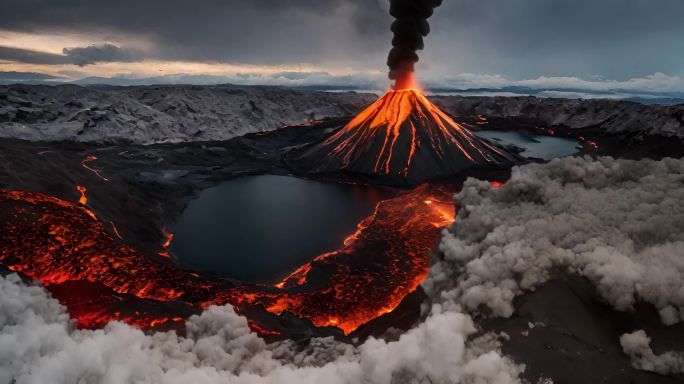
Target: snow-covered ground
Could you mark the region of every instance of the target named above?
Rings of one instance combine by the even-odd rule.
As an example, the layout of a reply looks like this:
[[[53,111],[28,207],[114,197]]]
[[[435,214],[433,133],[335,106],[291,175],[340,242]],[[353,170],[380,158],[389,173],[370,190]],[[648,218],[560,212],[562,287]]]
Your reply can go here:
[[[378,97],[370,94],[307,92],[270,87],[206,86],[87,87],[71,85],[47,86],[12,85],[0,87],[0,137],[15,138],[38,141],[125,142],[144,144],[171,142],[225,140],[248,133],[272,130],[287,124],[301,123],[326,117],[353,116]]]
[[[0,85],[0,137],[47,141],[66,140],[85,142],[128,142],[140,144],[195,141],[224,140],[247,133],[272,130],[286,124],[296,124],[326,117],[352,116],[377,99],[378,95],[368,94],[295,91],[287,88],[224,85],[216,86],[181,86],[83,87],[75,85]],[[612,100],[580,100],[525,97],[482,97],[436,96],[432,100],[447,112],[456,115],[482,114],[492,117],[525,117],[545,126],[564,125],[574,129],[599,125],[608,133],[673,136],[684,139],[684,105],[666,106],[648,105]]]

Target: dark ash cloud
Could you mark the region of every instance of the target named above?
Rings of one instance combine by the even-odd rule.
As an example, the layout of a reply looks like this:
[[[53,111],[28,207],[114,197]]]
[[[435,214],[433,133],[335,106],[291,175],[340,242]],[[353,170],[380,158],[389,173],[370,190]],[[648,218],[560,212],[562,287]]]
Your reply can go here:
[[[402,77],[402,74],[413,72],[415,64],[419,59],[416,51],[424,49],[423,38],[429,34],[430,28],[429,24],[427,20],[433,13],[435,8],[441,6],[442,0],[390,0],[390,13],[396,20],[391,24],[391,29],[394,34],[392,41],[392,48],[388,56],[387,63],[389,70],[389,79],[398,79]]]

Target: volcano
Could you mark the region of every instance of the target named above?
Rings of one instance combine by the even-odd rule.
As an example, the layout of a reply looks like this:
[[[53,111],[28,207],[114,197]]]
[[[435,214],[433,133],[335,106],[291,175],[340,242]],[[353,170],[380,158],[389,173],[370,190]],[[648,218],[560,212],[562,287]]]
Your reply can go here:
[[[435,105],[419,90],[411,88],[390,91],[364,110],[346,125],[326,140],[306,149],[294,156],[293,162],[297,168],[312,173],[342,173],[374,179],[389,184],[415,185],[427,180],[454,175],[474,165],[487,166],[510,165],[518,160],[517,156],[478,137],[455,121]]]

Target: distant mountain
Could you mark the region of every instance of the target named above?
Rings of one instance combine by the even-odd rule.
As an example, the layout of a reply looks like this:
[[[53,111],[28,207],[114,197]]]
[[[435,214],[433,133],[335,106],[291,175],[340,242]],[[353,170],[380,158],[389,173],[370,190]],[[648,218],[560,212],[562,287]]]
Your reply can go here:
[[[27,72],[5,71],[0,71],[0,84],[28,83],[42,84],[43,83],[54,83],[60,80],[65,80],[62,78],[46,74],[35,72]]]
[[[87,77],[75,80],[33,72],[0,72],[0,84],[63,84],[68,83],[86,86],[104,86],[202,85],[238,84],[242,86],[278,86],[305,91],[347,92],[347,91],[381,93],[385,91],[382,79],[368,75],[334,75],[324,72],[284,72],[272,74],[244,74],[222,75],[187,74],[162,74],[158,76],[142,77],[115,76],[111,77]],[[541,87],[515,86],[464,88],[437,85],[433,83],[425,87],[426,94],[444,95],[483,96],[531,96],[576,99],[605,99],[628,100],[644,104],[674,105],[684,103],[684,92],[654,92],[630,89],[597,89],[573,87]],[[599,87],[603,83],[593,83]]]
[[[610,90],[597,90],[577,88],[535,88],[515,86],[495,88],[472,88],[464,89],[448,87],[431,87],[427,89],[428,92],[441,95],[484,96],[532,96],[558,98],[579,99],[604,99],[627,100],[645,104],[654,104],[667,105],[684,104],[684,92],[654,92],[627,90],[620,89]]]

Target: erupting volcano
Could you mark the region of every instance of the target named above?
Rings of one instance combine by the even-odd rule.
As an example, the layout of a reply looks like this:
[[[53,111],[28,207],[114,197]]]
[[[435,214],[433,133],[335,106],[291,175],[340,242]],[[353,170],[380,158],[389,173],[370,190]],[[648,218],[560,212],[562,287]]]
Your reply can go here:
[[[441,4],[442,0],[390,0],[390,14],[396,18],[391,27],[393,34],[392,47],[387,60],[389,70],[388,77],[395,82],[391,90],[364,110],[334,135],[321,143],[305,150],[291,158],[294,167],[308,173],[344,173],[359,177],[368,177],[385,184],[416,185],[426,180],[453,175],[474,165],[496,165],[509,164],[516,161],[517,157],[481,139],[455,121],[435,105],[419,90],[414,77],[414,66],[418,59],[417,51],[424,48],[423,38],[431,31],[427,20]]]
[[[308,172],[325,173],[341,172],[368,177],[379,177],[391,184],[417,184],[426,180],[453,175],[473,165],[500,165],[516,161],[516,156],[478,137],[455,121],[435,105],[418,89],[405,87],[414,83],[410,72],[397,79],[395,88],[364,110],[339,131],[323,142],[306,150],[294,160]]]

